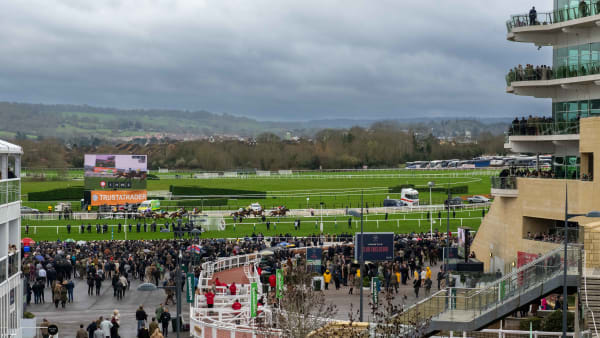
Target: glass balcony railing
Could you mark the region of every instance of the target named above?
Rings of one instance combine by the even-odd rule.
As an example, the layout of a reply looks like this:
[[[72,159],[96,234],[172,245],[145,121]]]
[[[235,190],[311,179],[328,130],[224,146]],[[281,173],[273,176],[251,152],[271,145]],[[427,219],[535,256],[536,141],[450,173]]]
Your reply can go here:
[[[9,268],[8,274],[9,278],[18,273],[19,269],[19,254],[17,253],[13,253],[8,255],[8,270]]]
[[[545,66],[538,66],[534,67],[530,65],[523,68],[521,66],[511,69],[506,76],[506,80],[507,86],[511,86],[512,82],[545,80],[560,79],[581,76],[600,74],[600,61],[592,61],[587,63],[576,66],[575,65],[571,66],[562,65],[554,68]]]
[[[582,6],[561,9],[549,12],[537,13],[536,17],[532,17],[528,14],[524,14],[512,15],[510,19],[506,22],[507,30],[510,34],[514,28],[539,25],[546,25],[563,22],[594,15],[600,14],[600,1],[588,1]]]
[[[509,176],[507,177],[491,177],[491,185],[492,189],[505,189],[516,190],[517,188],[517,178],[514,176]]]
[[[20,200],[20,179],[12,179],[8,180],[0,180],[0,205],[18,201]]]
[[[513,122],[508,131],[508,136],[535,136],[558,135],[579,134],[579,121],[563,122],[533,122],[520,120],[519,122]]]

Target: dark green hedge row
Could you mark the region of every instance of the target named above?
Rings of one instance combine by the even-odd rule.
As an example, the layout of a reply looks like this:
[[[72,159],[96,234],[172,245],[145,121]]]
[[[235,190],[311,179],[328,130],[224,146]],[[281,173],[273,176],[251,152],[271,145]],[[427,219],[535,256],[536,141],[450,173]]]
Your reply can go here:
[[[32,192],[28,193],[28,201],[54,201],[75,200],[79,200],[83,197],[84,191],[84,187],[70,187],[66,188],[56,189],[51,190],[36,192]]]
[[[214,198],[212,199],[205,199],[201,200],[197,199],[190,199],[170,201],[161,201],[161,206],[181,206],[190,207],[213,206],[223,206],[228,204],[228,199],[222,198]]]
[[[176,186],[171,185],[169,191],[175,196],[211,196],[215,195],[222,196],[241,196],[238,198],[245,198],[262,199],[266,198],[266,192],[262,191],[239,190],[237,189],[210,188],[202,187]]]
[[[459,186],[454,186],[450,188],[451,195],[452,194],[467,194],[468,192],[468,186],[466,185],[461,185]],[[401,185],[387,188],[389,189],[389,193],[400,193],[402,189],[409,188],[415,188],[414,185],[410,184],[404,184],[406,185]],[[433,192],[443,192],[443,193],[447,192],[447,188],[445,187],[434,187],[430,190]],[[424,190],[429,190],[429,188],[421,188],[422,192],[426,191]]]

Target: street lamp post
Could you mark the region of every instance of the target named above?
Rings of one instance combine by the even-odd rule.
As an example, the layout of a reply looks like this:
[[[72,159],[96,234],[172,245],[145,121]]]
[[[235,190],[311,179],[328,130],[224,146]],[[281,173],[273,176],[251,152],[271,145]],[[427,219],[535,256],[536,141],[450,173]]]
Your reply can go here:
[[[430,198],[429,212],[430,224],[430,237],[432,241],[433,239],[432,226],[433,222],[432,207],[432,188],[435,184],[435,183],[431,181],[432,182],[428,182],[428,184],[430,192],[429,196]]]
[[[360,258],[359,256],[360,264],[360,291],[360,314],[359,318],[360,322],[363,322],[363,289],[364,267],[364,257],[363,252],[364,242],[363,233],[364,235],[363,222],[363,198],[364,190],[361,194],[361,224],[360,247]]]
[[[324,229],[323,216],[323,203],[321,200],[320,205],[321,220],[320,227],[320,231],[322,234]]]
[[[449,239],[450,235],[450,219],[449,215],[450,209],[450,201],[451,197],[450,188],[448,185],[447,195],[448,195],[445,205],[446,203],[447,209],[447,225],[446,242],[446,246],[445,265],[444,272],[446,276],[445,281],[446,279],[446,288],[450,287],[449,286],[449,255],[450,243]]]

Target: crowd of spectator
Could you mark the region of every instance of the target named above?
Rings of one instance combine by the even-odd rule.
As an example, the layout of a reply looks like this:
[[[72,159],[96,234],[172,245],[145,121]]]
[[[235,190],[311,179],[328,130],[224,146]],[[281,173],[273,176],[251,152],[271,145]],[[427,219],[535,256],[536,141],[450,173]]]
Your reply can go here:
[[[528,64],[524,68],[521,64],[511,69],[510,70],[506,77],[506,81],[508,86],[514,81],[520,81],[543,80],[548,80],[553,78],[553,67],[545,65],[541,65],[535,66],[531,64]]]
[[[541,241],[545,242],[558,243],[562,243],[564,240],[564,236],[562,236],[558,234],[553,234],[542,232],[538,232],[534,233],[528,232],[527,235],[527,239],[530,240]]]

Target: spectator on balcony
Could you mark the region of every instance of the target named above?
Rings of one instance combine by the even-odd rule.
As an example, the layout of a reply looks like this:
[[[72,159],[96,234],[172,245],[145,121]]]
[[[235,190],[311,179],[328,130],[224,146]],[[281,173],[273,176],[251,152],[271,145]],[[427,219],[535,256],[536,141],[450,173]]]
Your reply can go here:
[[[579,8],[579,13],[580,17],[584,17],[588,16],[588,6],[586,2],[584,0],[580,0],[578,10]]]
[[[529,12],[529,20],[530,25],[535,25],[537,22],[537,10],[536,12],[534,5],[531,10]]]

